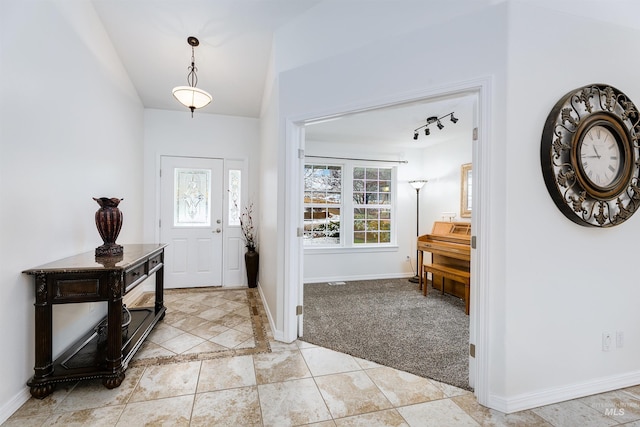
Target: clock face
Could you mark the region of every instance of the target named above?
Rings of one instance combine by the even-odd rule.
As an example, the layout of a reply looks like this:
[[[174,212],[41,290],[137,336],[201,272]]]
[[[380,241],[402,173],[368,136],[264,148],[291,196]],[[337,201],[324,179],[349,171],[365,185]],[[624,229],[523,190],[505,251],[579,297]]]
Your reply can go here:
[[[543,176],[548,192],[558,208],[567,218],[579,225],[605,228],[618,225],[630,218],[640,207],[640,114],[631,100],[623,93],[608,85],[593,84],[579,88],[568,93],[558,101],[549,114],[543,130],[540,151],[540,158]]]
[[[588,129],[582,138],[577,147],[580,164],[585,179],[593,186],[600,189],[609,189],[619,179],[623,163],[623,154],[618,140],[612,131],[601,125],[595,125]]]

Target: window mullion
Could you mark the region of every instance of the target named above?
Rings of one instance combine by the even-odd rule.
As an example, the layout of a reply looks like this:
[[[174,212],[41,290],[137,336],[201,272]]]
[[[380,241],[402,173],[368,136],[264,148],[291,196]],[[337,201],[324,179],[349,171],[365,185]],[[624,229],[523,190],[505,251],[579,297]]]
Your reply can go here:
[[[343,227],[343,235],[342,244],[346,247],[353,247],[353,223],[354,219],[353,214],[354,205],[353,200],[353,165],[349,162],[345,164],[343,172],[343,199],[344,207],[343,214],[346,220],[342,223]]]

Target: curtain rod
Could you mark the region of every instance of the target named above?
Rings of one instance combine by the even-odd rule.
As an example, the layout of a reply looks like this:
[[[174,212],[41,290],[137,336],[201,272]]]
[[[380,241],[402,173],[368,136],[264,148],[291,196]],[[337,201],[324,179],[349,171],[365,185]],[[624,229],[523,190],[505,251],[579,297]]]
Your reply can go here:
[[[355,158],[343,157],[323,156],[305,155],[305,158],[316,158],[327,159],[348,160],[359,161],[378,162],[397,163],[406,164],[409,162],[406,160],[392,160],[370,159]]]

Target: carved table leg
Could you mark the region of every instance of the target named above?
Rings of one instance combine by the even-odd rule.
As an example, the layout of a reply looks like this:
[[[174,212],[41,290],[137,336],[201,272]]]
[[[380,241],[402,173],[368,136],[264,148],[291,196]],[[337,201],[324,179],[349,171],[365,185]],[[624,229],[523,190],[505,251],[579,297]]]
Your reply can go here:
[[[155,272],[155,314],[159,313],[164,307],[163,303],[164,275],[164,266],[163,266]],[[165,315],[164,311],[159,319],[162,320]]]
[[[42,274],[38,274],[35,278],[36,290],[35,315],[35,362],[33,379],[28,383],[32,395],[37,398],[42,399],[52,392],[55,386],[51,384],[44,383],[44,379],[53,373],[52,352],[52,307],[48,300],[48,291],[46,275]]]
[[[30,388],[30,394],[35,398],[39,399],[43,399],[49,395],[53,392],[55,388],[55,384],[51,383],[46,383],[39,385],[32,385]]]
[[[103,379],[103,384],[108,388],[113,388],[118,387],[124,378],[124,370],[122,366],[122,275],[118,272],[114,272],[110,275],[109,282],[110,289],[108,302],[106,364],[106,368],[111,373]]]
[[[111,376],[104,377],[102,380],[103,385],[107,388],[110,389],[116,388],[120,386],[123,381],[125,377],[125,373],[123,372],[119,372],[118,374]]]

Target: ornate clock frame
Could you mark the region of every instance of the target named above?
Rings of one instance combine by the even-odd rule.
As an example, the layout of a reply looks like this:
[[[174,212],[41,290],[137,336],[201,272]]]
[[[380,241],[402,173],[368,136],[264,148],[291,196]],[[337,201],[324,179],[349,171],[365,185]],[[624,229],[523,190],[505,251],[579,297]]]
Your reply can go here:
[[[579,225],[605,228],[618,225],[630,218],[640,206],[640,189],[639,185],[640,169],[640,114],[631,100],[623,93],[612,86],[600,84],[593,84],[578,88],[568,93],[559,100],[548,115],[542,134],[540,157],[543,176],[548,191],[556,205],[567,218]],[[600,186],[590,179],[585,172],[581,150],[583,140],[591,129],[597,127],[604,128],[614,136],[621,158],[611,157],[617,167],[610,169],[617,174],[608,184]]]

